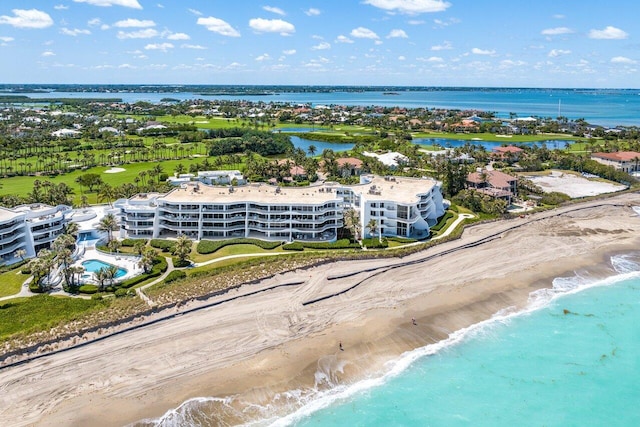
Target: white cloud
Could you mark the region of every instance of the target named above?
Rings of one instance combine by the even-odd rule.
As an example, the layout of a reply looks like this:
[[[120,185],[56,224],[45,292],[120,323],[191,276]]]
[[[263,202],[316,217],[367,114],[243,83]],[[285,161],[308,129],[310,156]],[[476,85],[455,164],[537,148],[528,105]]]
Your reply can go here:
[[[295,32],[295,28],[294,25],[286,21],[280,19],[276,19],[270,20],[271,19],[254,18],[249,21],[249,26],[256,31],[261,33],[270,32],[278,33],[284,36],[289,35]]]
[[[283,16],[287,15],[286,14],[283,10],[277,7],[267,6],[263,6],[263,10],[276,14]]]
[[[91,5],[103,7],[120,6],[127,7],[135,9],[142,9],[142,7],[138,1],[139,0],[73,0],[74,2],[81,3],[86,3]]]
[[[73,29],[71,30],[67,28],[62,28],[61,31],[62,34],[70,36],[86,35],[90,35],[92,33],[88,30],[84,29]]]
[[[571,53],[571,50],[555,49],[553,49],[549,52],[548,57],[553,57],[551,58],[558,57],[563,55],[567,55]]]
[[[6,36],[1,36],[0,39],[0,41],[7,43],[16,40],[12,37]]]
[[[478,55],[491,55],[495,54],[495,50],[485,50],[478,48],[473,48],[471,51],[471,53]]]
[[[167,36],[167,39],[172,40],[190,40],[190,36],[188,34],[182,33],[174,33]]]
[[[445,41],[440,45],[435,45],[431,47],[431,50],[434,51],[449,50],[453,49],[452,43],[449,41]]]
[[[628,33],[618,28],[612,26],[608,26],[602,30],[598,30],[592,29],[589,33],[589,38],[594,39],[625,39],[628,37]]]
[[[59,5],[55,5],[54,8],[56,10],[66,10],[70,7],[62,4],[57,4]]]
[[[206,18],[199,17],[196,24],[205,26],[208,30],[219,34],[224,36],[231,37],[240,37],[240,33],[224,20],[210,16]]]
[[[542,30],[540,34],[550,36],[557,35],[570,34],[574,32],[574,31],[569,28],[565,27],[558,27],[554,28],[551,28]]]
[[[336,39],[335,42],[340,43],[354,43],[354,41],[343,35],[339,35]]]
[[[145,50],[160,50],[165,52],[169,49],[175,48],[174,47],[174,45],[170,43],[164,42],[166,43],[152,44],[148,44],[145,46]]]
[[[117,22],[112,25],[119,28],[147,28],[156,26],[155,22],[151,20],[143,20],[133,19],[129,18],[131,19],[121,20]]]
[[[10,16],[4,15],[0,16],[0,24],[7,24],[17,28],[25,28],[40,29],[49,27],[54,23],[52,18],[45,12],[35,9],[24,10],[22,9],[12,9],[14,16]]]
[[[378,39],[379,39],[379,37],[376,33],[371,30],[364,27],[359,27],[354,29],[353,29],[350,34],[352,36],[356,38]]]
[[[296,50],[294,49],[288,49],[290,50],[285,50],[281,52],[285,55],[292,55],[296,54]]]
[[[526,65],[526,62],[520,60],[516,61],[512,60],[504,60],[500,62],[500,64],[503,68],[504,67],[521,66]]]
[[[197,16],[201,16],[204,14],[198,10],[190,8],[186,10],[190,11],[189,12]]]
[[[119,69],[135,69],[138,68],[134,66],[126,63],[118,66]]]
[[[635,64],[638,62],[637,61],[626,57],[620,56],[615,57],[611,58],[610,62],[612,63],[627,64]]]
[[[319,9],[315,8],[310,8],[304,12],[307,16],[317,16],[321,14],[321,12]]]
[[[393,29],[387,36],[387,38],[408,38],[408,36],[404,30],[400,29]]]
[[[399,61],[403,61],[406,60],[406,57],[404,56],[400,56],[397,58]]]
[[[455,18],[449,18],[451,19],[445,21],[440,19],[434,19],[434,23],[439,27],[443,28],[451,25],[460,23],[461,22],[459,19]]]
[[[206,47],[201,45],[187,44],[183,44],[182,43],[181,48],[188,49],[201,50],[205,50],[208,48]]]
[[[139,31],[129,32],[118,31],[117,36],[118,39],[140,39],[157,37],[159,34],[157,30],[150,28],[146,29],[140,30]]]
[[[322,42],[312,47],[312,50],[324,50],[329,49],[331,48],[331,44],[327,42]]]
[[[555,19],[564,19],[565,17],[565,15],[561,14],[554,14],[552,17]]]
[[[257,61],[265,61],[271,59],[269,55],[266,53],[264,54],[259,56],[254,59]]]
[[[444,0],[365,0],[363,3],[388,11],[396,11],[401,13],[412,14],[439,12],[444,11],[452,5]]]
[[[46,57],[56,56],[55,55],[55,53],[49,50],[48,51],[44,51],[41,55],[41,56]]]
[[[100,18],[92,18],[94,19],[90,19],[87,23],[87,25],[92,26],[97,26],[101,25],[102,22],[101,22]]]

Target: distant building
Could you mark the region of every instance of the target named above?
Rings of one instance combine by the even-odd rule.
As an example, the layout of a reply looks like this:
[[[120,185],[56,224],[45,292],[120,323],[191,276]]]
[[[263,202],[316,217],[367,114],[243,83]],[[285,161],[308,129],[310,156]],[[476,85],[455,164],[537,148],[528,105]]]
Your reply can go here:
[[[496,198],[504,199],[507,203],[511,203],[513,197],[517,195],[517,178],[500,171],[494,170],[479,170],[468,175],[466,180],[468,188],[472,188],[481,193]]]
[[[501,160],[510,160],[517,161],[524,150],[521,148],[511,145],[506,146],[494,147],[492,150],[492,156]]]
[[[631,151],[620,151],[622,152],[602,153],[591,153],[591,159],[603,164],[615,167],[617,169],[628,173],[640,171],[640,153]]]
[[[0,260],[6,264],[12,264],[21,260],[15,257],[16,250],[24,249],[26,254],[25,258],[32,258],[42,249],[47,249],[56,238],[64,232],[64,226],[66,222],[65,214],[71,211],[71,207],[63,205],[54,207],[42,204],[20,205],[12,209],[0,208]]]

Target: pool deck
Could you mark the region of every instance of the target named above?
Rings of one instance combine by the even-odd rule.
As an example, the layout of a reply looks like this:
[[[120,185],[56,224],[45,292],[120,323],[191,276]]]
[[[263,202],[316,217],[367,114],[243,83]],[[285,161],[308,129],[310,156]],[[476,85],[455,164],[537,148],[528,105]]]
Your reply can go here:
[[[97,250],[93,247],[87,247],[84,254],[72,265],[82,267],[82,263],[91,260],[98,260],[118,267],[126,270],[126,274],[118,278],[117,281],[123,281],[138,275],[142,273],[142,269],[137,264],[140,257],[131,255],[115,254],[107,254]],[[93,279],[93,273],[86,272],[85,274],[91,274],[90,278],[83,277],[82,281],[85,283],[96,283]]]

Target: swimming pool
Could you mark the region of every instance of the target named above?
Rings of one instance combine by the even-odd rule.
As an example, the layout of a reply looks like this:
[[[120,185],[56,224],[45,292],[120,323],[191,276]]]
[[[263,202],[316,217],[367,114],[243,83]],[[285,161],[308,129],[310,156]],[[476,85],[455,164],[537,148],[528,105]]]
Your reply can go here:
[[[102,268],[105,268],[113,266],[111,264],[98,260],[88,260],[81,263],[87,272],[96,273]],[[127,270],[122,268],[118,268],[117,272],[114,277],[117,278],[121,277],[127,274]]]

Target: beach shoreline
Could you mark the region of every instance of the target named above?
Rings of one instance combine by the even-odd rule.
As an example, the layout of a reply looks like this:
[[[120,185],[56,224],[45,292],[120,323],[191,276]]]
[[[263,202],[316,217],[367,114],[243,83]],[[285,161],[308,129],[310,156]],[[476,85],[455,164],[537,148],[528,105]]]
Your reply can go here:
[[[318,372],[324,370],[333,384],[355,381],[384,371],[385,364],[405,352],[445,339],[450,333],[485,320],[507,307],[524,308],[532,291],[550,286],[553,278],[596,265],[605,266],[612,254],[637,250],[640,236],[640,220],[627,204],[640,204],[638,195],[628,194],[609,199],[619,206],[601,206],[560,215],[561,211],[540,214],[541,220],[501,234],[498,239],[451,254],[373,274],[364,272],[341,280],[328,280],[328,276],[378,267],[382,269],[456,247],[487,235],[508,229],[509,223],[491,223],[469,228],[459,241],[449,242],[400,260],[396,258],[333,263],[281,275],[267,280],[262,286],[305,279],[305,285],[289,289],[280,289],[189,314],[174,319],[0,371],[0,384],[6,384],[1,415],[19,425],[87,425],[121,425],[159,416],[194,396],[235,396],[233,405],[249,402],[261,405],[271,402],[277,393],[314,387]],[[348,287],[370,276],[363,284],[340,296],[305,306],[304,302]],[[235,411],[224,413],[227,421],[242,422]],[[284,406],[277,416],[293,408]]]

